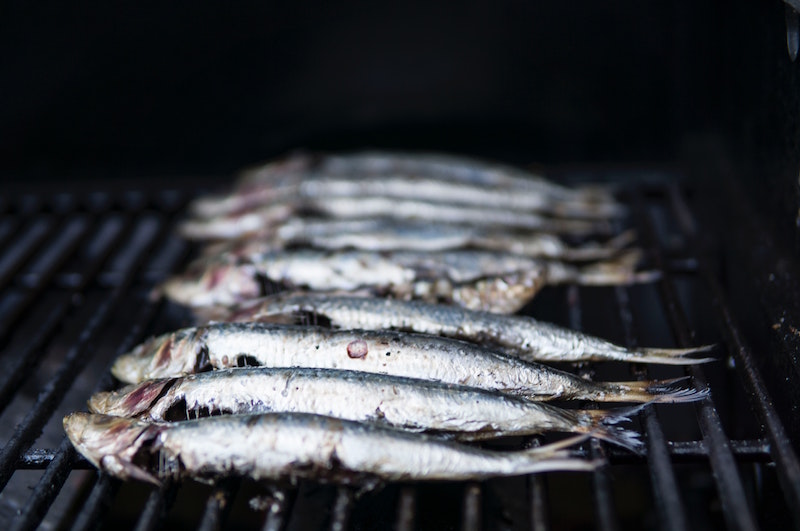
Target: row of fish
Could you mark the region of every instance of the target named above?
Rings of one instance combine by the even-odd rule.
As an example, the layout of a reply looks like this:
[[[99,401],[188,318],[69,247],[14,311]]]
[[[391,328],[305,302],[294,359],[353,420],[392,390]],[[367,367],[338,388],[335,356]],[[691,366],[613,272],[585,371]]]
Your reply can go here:
[[[258,479],[311,479],[363,484],[372,480],[472,479],[549,470],[591,470],[599,463],[572,458],[566,448],[590,436],[639,452],[639,435],[618,425],[648,403],[689,402],[707,395],[681,380],[594,382],[541,362],[622,361],[679,365],[711,361],[695,355],[710,350],[708,346],[690,349],[628,348],[514,313],[546,285],[564,283],[599,285],[645,282],[658,278],[658,272],[637,270],[641,252],[625,248],[635,240],[632,233],[609,234],[625,210],[604,187],[562,187],[519,170],[457,157],[382,153],[318,156],[296,155],[246,173],[232,194],[197,200],[181,232],[187,237],[213,240],[186,272],[163,283],[155,293],[193,308],[199,325],[152,338],[116,360],[111,373],[127,386],[91,397],[88,413],[74,413],[63,420],[66,432],[79,451],[98,467],[120,477],[155,482],[186,477],[209,481],[225,475],[245,475]],[[536,434],[550,431],[573,433],[574,437],[530,450],[496,452],[466,444],[490,438]],[[635,402],[633,407],[609,410],[577,409],[544,403],[554,401]]]

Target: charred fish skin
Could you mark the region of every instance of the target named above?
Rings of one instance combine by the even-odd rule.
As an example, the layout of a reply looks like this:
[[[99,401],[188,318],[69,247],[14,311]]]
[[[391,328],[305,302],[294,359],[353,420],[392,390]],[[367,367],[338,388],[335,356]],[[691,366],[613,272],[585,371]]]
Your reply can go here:
[[[500,314],[471,310],[457,306],[394,299],[315,293],[284,292],[271,296],[246,302],[235,308],[213,308],[206,311],[197,310],[202,325],[209,320],[225,322],[258,322],[325,319],[335,328],[375,330],[386,329],[432,334],[484,344],[527,361],[542,362],[616,361],[681,365],[711,362],[715,358],[688,358],[684,356],[709,351],[714,345],[683,349],[653,348],[627,349],[603,339],[524,316]]]
[[[338,369],[423,379],[500,391],[534,400],[571,399],[624,402],[689,401],[702,398],[702,392],[674,387],[672,381],[592,382],[567,372],[517,359],[467,342],[427,335],[385,331],[339,330],[258,323],[222,323],[200,327],[184,329],[148,340],[129,353],[118,358],[112,368],[113,375],[125,383],[137,383],[147,379],[180,376],[211,368],[220,369],[236,367],[241,364],[279,368],[298,367],[324,369]]]
[[[116,391],[95,394],[89,401],[89,411],[110,415],[141,418],[148,421],[159,422],[198,418],[203,414],[310,413],[348,420],[374,423],[410,431],[436,432],[466,439],[529,435],[550,431],[588,433],[637,452],[641,446],[637,434],[616,426],[632,412],[569,410],[480,389],[428,381],[348,371],[308,369],[234,368],[163,380],[151,380]]]
[[[586,437],[534,449],[514,452],[492,452],[415,434],[314,415],[298,414],[274,414],[213,417],[173,424],[152,424],[130,419],[93,414],[74,413],[64,418],[65,431],[77,450],[96,466],[122,479],[137,479],[160,485],[162,480],[188,478],[211,481],[224,477],[249,477],[255,480],[308,479],[345,483],[363,481],[365,477],[388,481],[421,480],[427,481],[481,479],[500,476],[513,476],[555,470],[592,471],[599,462],[570,458],[561,449]]]

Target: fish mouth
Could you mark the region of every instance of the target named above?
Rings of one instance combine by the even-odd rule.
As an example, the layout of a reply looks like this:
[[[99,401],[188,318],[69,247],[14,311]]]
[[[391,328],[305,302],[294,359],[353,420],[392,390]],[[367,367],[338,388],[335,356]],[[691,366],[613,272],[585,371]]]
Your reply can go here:
[[[147,471],[145,466],[152,451],[153,442],[165,428],[160,426],[147,424],[136,420],[81,412],[76,412],[66,416],[63,421],[64,430],[77,451],[98,468],[124,479],[136,479],[160,485],[159,479]]]

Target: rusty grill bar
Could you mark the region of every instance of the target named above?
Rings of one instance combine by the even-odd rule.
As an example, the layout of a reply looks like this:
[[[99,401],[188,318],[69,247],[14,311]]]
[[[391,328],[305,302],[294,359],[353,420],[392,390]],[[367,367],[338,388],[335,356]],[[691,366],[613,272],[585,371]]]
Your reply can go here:
[[[773,404],[775,389],[769,389],[742,330],[724,283],[713,265],[713,251],[704,245],[688,190],[668,181],[645,187],[628,186],[621,192],[632,208],[630,223],[637,229],[651,265],[665,272],[659,283],[643,287],[550,289],[526,309],[528,313],[630,345],[674,343],[676,347],[721,340],[717,364],[686,369],[641,368],[619,364],[608,369],[626,377],[645,378],[689,374],[699,388],[709,386],[712,395],[695,406],[682,406],[679,427],[674,414],[660,406],[649,408],[634,421],[647,445],[641,457],[594,440],[573,451],[588,458],[607,457],[609,464],[590,474],[548,474],[483,482],[390,485],[380,491],[361,495],[348,488],[301,483],[298,487],[253,485],[249,480],[224,481],[212,488],[194,484],[168,484],[159,489],[122,483],[92,469],[59,431],[62,414],[82,407],[90,393],[115,385],[107,369],[114,358],[146,337],[182,325],[185,317],[173,307],[147,299],[152,284],[184,266],[192,249],[174,235],[174,224],[195,192],[184,190],[8,196],[0,199],[0,362],[0,419],[5,427],[0,450],[0,519],[11,529],[34,529],[43,522],[63,528],[82,529],[125,524],[138,530],[159,529],[179,520],[184,526],[208,531],[229,525],[270,530],[313,528],[345,529],[391,526],[399,530],[456,527],[467,530],[486,528],[557,529],[572,522],[606,531],[636,526],[674,530],[693,528],[765,529],[777,524],[800,525],[800,465],[792,442]],[[589,376],[605,369],[589,365],[579,369]],[[520,440],[523,445],[541,444],[545,437]],[[202,496],[187,511],[187,497]],[[704,300],[709,313],[692,307]]]

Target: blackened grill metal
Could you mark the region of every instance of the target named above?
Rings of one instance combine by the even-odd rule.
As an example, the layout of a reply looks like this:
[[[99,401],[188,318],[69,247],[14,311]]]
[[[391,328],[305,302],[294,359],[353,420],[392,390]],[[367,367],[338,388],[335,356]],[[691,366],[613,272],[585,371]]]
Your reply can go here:
[[[738,318],[699,238],[697,225],[682,187],[669,183],[625,190],[624,196],[632,208],[631,223],[637,228],[651,264],[665,273],[655,287],[659,308],[677,346],[696,344],[694,327],[698,324],[681,300],[678,284],[686,276],[701,284],[711,303],[720,364],[733,360],[726,372],[742,390],[750,409],[733,412],[736,417],[754,415],[759,434],[738,440],[727,436],[721,418],[730,414],[716,402],[727,395],[717,379],[708,379],[706,366],[687,369],[697,386],[711,385],[711,396],[687,411],[684,422],[697,423],[700,435],[692,440],[668,441],[658,409],[647,409],[637,421],[646,443],[646,455],[636,456],[595,440],[574,451],[591,458],[607,457],[609,464],[589,475],[547,474],[512,480],[435,485],[401,484],[359,498],[350,488],[302,484],[298,487],[253,485],[244,480],[225,481],[212,488],[167,484],[160,489],[123,484],[102,473],[88,472],[80,491],[56,512],[53,508],[71,474],[90,468],[63,436],[56,444],[42,445],[40,433],[48,423],[60,423],[69,395],[84,401],[92,392],[115,385],[107,370],[112,359],[147,336],[183,324],[163,304],[147,299],[152,284],[185,266],[191,249],[174,235],[174,225],[193,193],[187,190],[11,196],[0,199],[0,344],[2,348],[0,382],[0,412],[17,420],[12,429],[8,424],[0,457],[1,515],[11,529],[32,529],[38,526],[83,529],[123,522],[141,530],[163,528],[186,514],[174,514],[183,492],[193,487],[203,494],[183,526],[210,531],[229,524],[270,530],[312,528],[348,529],[391,526],[397,529],[456,527],[467,530],[486,528],[556,529],[567,524],[584,525],[605,531],[639,526],[673,530],[723,526],[732,529],[768,528],[772,522],[800,525],[800,464],[752,353],[737,323]],[[616,312],[620,341],[631,346],[654,343],[643,330],[641,310],[633,307],[637,288],[568,288],[543,294],[566,308],[560,322],[578,329],[589,323],[582,306],[601,296],[602,304]],[[665,249],[657,227],[656,204],[680,231],[679,249]],[[702,515],[687,492],[684,466],[710,499]],[[633,492],[620,479],[628,470],[638,479],[632,488],[652,493],[631,511],[622,498]],[[10,481],[23,470],[41,470],[41,474],[20,497],[21,486]],[[47,359],[57,360],[51,377],[40,386],[30,383]],[[130,515],[121,517],[118,508],[133,491],[140,492]],[[97,346],[106,329],[120,331],[110,351]],[[33,394],[29,410],[14,412],[16,399],[23,393]],[[628,377],[649,378],[655,370],[630,366]],[[564,481],[576,516],[563,511]],[[765,516],[763,511],[776,505],[777,491],[784,514]],[[84,372],[94,382],[87,388],[74,387]],[[78,328],[68,343],[65,321]],[[23,501],[19,507],[1,507],[17,497]],[[530,438],[520,444],[539,445],[540,438]],[[781,487],[769,490],[772,475]],[[259,502],[253,509],[246,504],[253,497]]]

